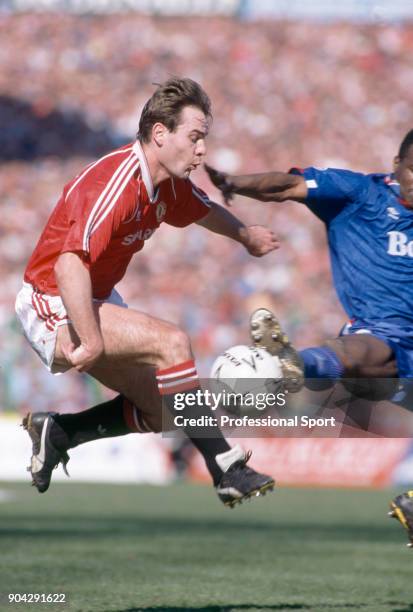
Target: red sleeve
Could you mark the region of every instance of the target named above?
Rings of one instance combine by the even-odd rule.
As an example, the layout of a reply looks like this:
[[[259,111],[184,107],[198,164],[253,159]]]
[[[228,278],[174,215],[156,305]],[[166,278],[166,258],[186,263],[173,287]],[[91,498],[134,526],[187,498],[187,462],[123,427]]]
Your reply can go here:
[[[208,196],[198,187],[192,183],[189,179],[185,180],[175,180],[174,185],[176,196],[176,204],[168,209],[164,222],[176,227],[185,227],[203,218],[209,213],[211,206]]]

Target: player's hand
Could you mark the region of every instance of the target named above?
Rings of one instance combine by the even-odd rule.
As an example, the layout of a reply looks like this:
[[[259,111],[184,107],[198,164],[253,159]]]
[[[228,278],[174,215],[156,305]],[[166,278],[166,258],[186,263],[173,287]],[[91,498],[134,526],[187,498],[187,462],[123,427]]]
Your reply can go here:
[[[274,250],[278,249],[280,246],[278,239],[272,230],[258,225],[254,225],[244,228],[243,233],[243,243],[248,252],[253,256],[257,257],[261,257]]]
[[[227,206],[231,206],[231,201],[233,198],[234,193],[233,192],[234,187],[230,180],[228,174],[217,170],[205,163],[204,162],[204,167],[212,183],[221,191],[224,201]]]
[[[85,372],[91,369],[92,367],[103,353],[103,341],[97,341],[92,344],[81,343],[77,348],[73,343],[62,347],[62,351],[68,363],[78,371],[81,372]]]

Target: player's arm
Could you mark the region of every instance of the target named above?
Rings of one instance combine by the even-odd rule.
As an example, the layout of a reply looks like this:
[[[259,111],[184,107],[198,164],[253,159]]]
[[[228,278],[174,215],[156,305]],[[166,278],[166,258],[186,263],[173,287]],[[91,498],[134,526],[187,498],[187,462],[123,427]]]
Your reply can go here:
[[[270,201],[281,202],[288,200],[294,200],[300,202],[304,202],[308,193],[307,185],[303,176],[299,175],[280,172],[272,172],[257,174],[234,176],[217,170],[205,164],[205,168],[213,184],[222,192],[224,199],[228,202],[234,194],[238,194],[242,195],[266,202]]]
[[[76,347],[72,345],[62,348],[66,358],[78,371],[88,371],[103,352],[103,339],[93,307],[92,286],[89,271],[77,253],[71,252],[65,252],[59,256],[54,269],[59,292],[74,328],[80,340],[80,345]]]
[[[230,238],[242,244],[252,256],[260,257],[276,249],[280,246],[276,236],[270,229],[257,225],[251,226],[247,226],[225,208],[211,201],[211,208],[207,215],[196,223],[213,232]]]

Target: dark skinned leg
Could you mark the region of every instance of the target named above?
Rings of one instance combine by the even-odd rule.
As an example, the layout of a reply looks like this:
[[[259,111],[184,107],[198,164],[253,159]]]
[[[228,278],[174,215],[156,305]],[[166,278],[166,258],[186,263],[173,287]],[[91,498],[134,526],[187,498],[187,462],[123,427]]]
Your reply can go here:
[[[391,348],[383,341],[370,334],[353,334],[355,335],[344,336],[327,341],[326,345],[337,354],[345,369],[344,376],[348,378],[386,378],[397,377],[397,365]]]
[[[369,334],[358,334],[354,335],[344,336],[326,342],[327,346],[337,354],[345,369],[342,381],[343,385],[353,398],[347,406],[346,423],[354,424],[367,431],[373,407],[372,402],[387,399],[393,395],[397,386],[397,365],[391,348],[383,341]],[[354,398],[360,398],[356,402]]]

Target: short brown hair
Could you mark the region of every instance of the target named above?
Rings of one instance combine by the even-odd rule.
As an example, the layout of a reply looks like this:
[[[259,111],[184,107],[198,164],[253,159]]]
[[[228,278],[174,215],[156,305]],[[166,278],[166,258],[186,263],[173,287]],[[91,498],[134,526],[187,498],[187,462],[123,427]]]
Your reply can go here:
[[[149,142],[153,125],[158,122],[164,124],[170,131],[174,132],[179,122],[181,111],[188,106],[194,106],[200,109],[208,119],[212,118],[210,99],[200,85],[191,79],[187,78],[175,78],[169,78],[166,82],[159,84],[153,95],[146,103],[141,114],[137,136],[138,139],[143,142]]]

